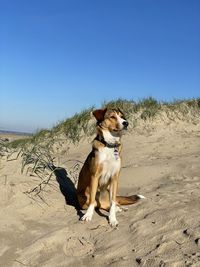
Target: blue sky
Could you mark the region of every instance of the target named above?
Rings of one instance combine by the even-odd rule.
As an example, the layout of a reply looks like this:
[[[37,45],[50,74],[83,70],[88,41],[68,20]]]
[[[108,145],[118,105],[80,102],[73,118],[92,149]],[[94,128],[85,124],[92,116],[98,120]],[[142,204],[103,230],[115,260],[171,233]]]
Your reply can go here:
[[[24,131],[34,131],[38,129],[53,126],[59,121],[85,108],[95,105],[100,106],[103,101],[121,98],[137,100],[145,97],[152,96],[160,100],[171,100],[179,98],[200,97],[200,0],[124,0],[93,0],[89,1],[73,0],[0,0],[0,129]]]

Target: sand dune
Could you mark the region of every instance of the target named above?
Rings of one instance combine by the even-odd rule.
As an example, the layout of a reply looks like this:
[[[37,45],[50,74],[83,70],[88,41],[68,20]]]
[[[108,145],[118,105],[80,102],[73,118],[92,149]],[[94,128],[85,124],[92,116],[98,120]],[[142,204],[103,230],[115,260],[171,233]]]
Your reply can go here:
[[[114,266],[128,266],[167,267],[200,266],[200,163],[200,130],[199,125],[185,125],[170,127],[158,127],[149,133],[148,131],[140,133],[136,130],[123,137],[123,167],[121,172],[119,189],[120,193],[125,195],[138,193],[144,195],[145,199],[118,214],[119,227],[113,230],[109,225],[107,219],[108,214],[104,211],[95,213],[92,222],[86,223],[79,221],[80,213],[74,208],[73,198],[75,190],[67,175],[73,162],[66,162],[67,158],[83,161],[90,150],[90,144],[85,140],[77,146],[71,147],[70,151],[60,157],[60,168],[53,180],[52,187],[47,186],[42,196],[46,202],[46,204],[38,198],[37,201],[30,199],[24,192],[38,183],[38,177],[31,177],[20,172],[20,159],[7,162],[5,158],[1,159],[0,166],[0,226],[0,266],[28,266],[34,267],[39,266]],[[67,206],[66,201],[72,204]]]

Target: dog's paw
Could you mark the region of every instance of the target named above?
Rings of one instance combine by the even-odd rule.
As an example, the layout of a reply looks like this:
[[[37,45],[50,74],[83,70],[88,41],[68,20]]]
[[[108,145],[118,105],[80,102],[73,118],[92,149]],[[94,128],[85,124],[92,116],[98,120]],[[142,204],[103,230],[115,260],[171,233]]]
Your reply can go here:
[[[92,214],[87,214],[87,211],[85,215],[83,215],[83,218],[82,216],[81,221],[87,221],[87,222],[92,220]]]
[[[83,221],[88,221],[86,222],[91,221],[93,215],[94,209],[94,204],[90,204],[85,214],[86,215],[82,215],[84,216],[80,219]]]
[[[111,227],[117,227],[118,226],[118,222],[115,217],[115,220],[114,218],[110,218],[109,216],[109,223]]]

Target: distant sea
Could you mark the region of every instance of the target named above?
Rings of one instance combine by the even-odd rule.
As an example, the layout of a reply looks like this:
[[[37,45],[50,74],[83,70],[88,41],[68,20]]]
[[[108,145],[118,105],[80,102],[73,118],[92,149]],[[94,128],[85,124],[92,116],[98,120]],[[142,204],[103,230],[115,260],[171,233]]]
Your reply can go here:
[[[27,135],[31,136],[33,134],[31,133],[21,132],[15,131],[1,130],[0,128],[0,134],[7,134],[20,135],[24,135],[22,136]]]

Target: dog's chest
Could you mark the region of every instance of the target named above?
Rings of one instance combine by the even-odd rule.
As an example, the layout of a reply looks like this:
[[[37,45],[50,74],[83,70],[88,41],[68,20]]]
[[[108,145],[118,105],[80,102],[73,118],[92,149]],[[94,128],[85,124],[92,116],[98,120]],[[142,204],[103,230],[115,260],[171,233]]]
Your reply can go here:
[[[102,174],[100,178],[99,183],[101,185],[107,184],[110,178],[114,175],[120,170],[121,160],[117,149],[104,147],[99,152],[99,163],[102,164]]]

